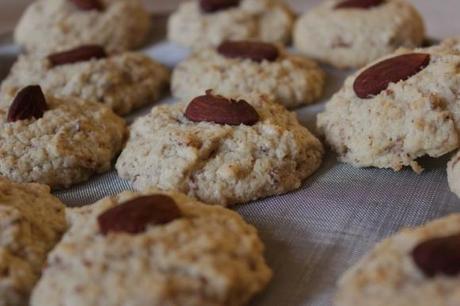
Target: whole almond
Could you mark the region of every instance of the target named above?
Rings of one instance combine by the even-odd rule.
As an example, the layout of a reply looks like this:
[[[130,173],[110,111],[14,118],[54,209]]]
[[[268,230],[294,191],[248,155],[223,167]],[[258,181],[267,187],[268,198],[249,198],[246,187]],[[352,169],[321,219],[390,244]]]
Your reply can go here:
[[[163,225],[180,218],[182,214],[174,200],[168,196],[157,194],[156,195],[142,196],[126,202],[112,208],[99,215],[98,220],[99,227],[102,234],[106,235],[111,232],[120,232],[132,234],[137,234],[145,231],[148,225]]]
[[[433,239],[423,242],[415,247],[412,252],[413,259],[418,268],[428,277],[432,277],[439,275],[456,276],[460,274],[460,234]]]
[[[68,64],[80,62],[88,61],[92,59],[99,59],[107,57],[107,54],[103,47],[96,45],[86,45],[77,48],[62,52],[52,54],[47,57],[50,62],[52,67]]]
[[[237,125],[243,124],[246,125],[254,125],[259,120],[259,116],[257,112],[250,104],[243,100],[235,101],[237,100],[230,100],[221,96],[212,95],[212,94],[209,90],[206,95],[197,97],[190,102],[185,112],[185,117],[190,120],[196,122],[213,122],[218,124]]]
[[[217,49],[218,53],[228,58],[236,58],[249,59],[256,62],[261,62],[265,60],[273,62],[277,60],[279,56],[279,49],[275,45],[268,43],[249,41],[226,41],[219,45]]]
[[[337,9],[346,9],[350,8],[361,9],[368,9],[374,7],[379,6],[385,2],[385,0],[347,0],[337,4],[335,7]]]
[[[81,10],[96,10],[101,11],[105,8],[104,7],[100,1],[101,0],[69,0],[72,2]]]
[[[47,109],[46,99],[42,91],[40,86],[36,85],[32,85],[26,87],[19,91],[9,108],[7,119],[8,122],[12,122],[34,118],[37,119],[41,118]]]
[[[354,90],[358,97],[365,99],[369,99],[387,89],[390,83],[395,83],[401,81],[406,80],[415,75],[427,67],[430,62],[430,55],[422,53],[411,53],[398,56],[385,60],[374,65],[362,72],[356,79],[353,86]]]
[[[200,6],[202,11],[206,13],[212,13],[223,10],[238,6],[241,0],[200,0]]]

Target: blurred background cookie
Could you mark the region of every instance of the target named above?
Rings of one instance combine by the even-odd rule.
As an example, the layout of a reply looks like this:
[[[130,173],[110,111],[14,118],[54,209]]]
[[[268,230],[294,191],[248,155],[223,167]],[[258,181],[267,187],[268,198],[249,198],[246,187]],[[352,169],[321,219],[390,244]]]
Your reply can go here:
[[[139,0],[37,0],[28,7],[21,19],[15,31],[15,42],[25,49],[29,53],[40,53],[46,55],[50,53],[74,48],[82,45],[91,44],[101,45],[110,53],[116,53],[140,47],[145,41],[151,26],[150,16]]]
[[[256,39],[269,42],[286,43],[290,40],[294,17],[293,13],[282,0],[194,0],[181,3],[178,9],[170,16],[168,26],[168,39],[186,47],[200,48],[219,45],[222,41],[229,40]]]
[[[166,90],[169,83],[170,74],[167,68],[141,53],[133,52],[128,52],[118,55],[108,55],[102,47],[95,45],[88,45],[58,53],[54,53],[45,57],[34,55],[22,55],[14,65],[9,75],[3,82],[0,90],[2,96],[14,96],[21,89],[30,84],[39,84],[45,93],[59,97],[74,97],[101,103],[109,107],[118,114],[124,115],[140,107],[157,101]]]
[[[325,75],[321,68],[314,62],[304,57],[291,54],[283,48],[272,44],[253,41],[226,41],[216,48],[202,49],[196,51],[188,58],[179,64],[174,70],[172,81],[172,89],[173,95],[183,100],[189,100],[212,88],[214,93],[226,96],[245,95],[253,93],[258,93],[271,96],[275,100],[290,108],[312,103],[320,98],[323,92],[325,80]]]
[[[420,46],[425,38],[425,28],[421,17],[411,3],[405,0],[329,0],[308,11],[296,22],[294,33],[294,43],[296,48],[303,53],[313,58],[340,68],[359,68],[371,62],[380,57],[390,53],[400,47],[414,48]]]

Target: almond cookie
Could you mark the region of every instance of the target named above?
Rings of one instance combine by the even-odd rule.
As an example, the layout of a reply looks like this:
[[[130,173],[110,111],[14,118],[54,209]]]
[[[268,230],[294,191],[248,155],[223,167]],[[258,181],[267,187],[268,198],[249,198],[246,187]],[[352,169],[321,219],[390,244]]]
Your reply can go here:
[[[404,230],[378,244],[371,252],[362,259],[341,278],[338,284],[338,292],[335,304],[337,306],[433,306],[451,306],[460,304],[460,293],[458,289],[460,285],[460,214],[453,215],[434,221],[418,228]]]
[[[0,104],[0,174],[16,182],[34,182],[46,184],[54,188],[63,188],[86,180],[92,175],[110,170],[112,160],[121,150],[125,136],[126,127],[124,121],[113,113],[110,109],[98,103],[68,97],[61,99],[49,95],[45,97],[39,86],[28,86],[20,91],[9,107],[5,108]]]
[[[136,121],[131,128],[129,141],[117,162],[116,167],[120,176],[131,181],[135,189],[143,190],[153,186],[165,190],[178,190],[205,202],[227,206],[287,192],[299,188],[303,180],[313,173],[321,164],[323,149],[321,143],[304,127],[300,125],[295,114],[287,111],[284,107],[260,95],[254,95],[243,100],[232,100],[207,92],[206,96],[200,96],[188,103],[178,103],[174,105],[165,105],[153,108],[150,114]]]
[[[31,54],[39,52],[43,54],[65,50],[88,44],[96,44],[104,46],[111,53],[116,53],[137,48],[143,44],[150,29],[151,23],[149,15],[139,0],[37,0],[29,6],[20,21],[15,32],[15,41]]]
[[[420,46],[425,37],[425,30],[423,20],[415,8],[407,0],[329,0],[310,10],[297,21],[294,32],[294,43],[297,49],[308,56],[340,68],[359,68],[373,61],[378,58],[393,52],[400,47],[406,47],[411,48]]]
[[[152,190],[144,194],[125,192],[115,197],[103,199],[90,206],[68,210],[70,228],[61,241],[48,257],[47,267],[31,298],[31,306],[101,306],[122,306],[126,305],[147,306],[182,305],[194,306],[243,305],[266,286],[272,274],[263,257],[264,247],[255,228],[248,224],[236,213],[221,207],[205,205],[178,193],[162,193]]]
[[[3,95],[14,95],[22,88],[30,84],[40,84],[45,93],[58,97],[65,97],[69,96],[102,103],[110,107],[117,114],[124,115],[135,109],[158,100],[169,84],[170,74],[166,68],[141,53],[129,52],[119,55],[107,56],[103,48],[93,45],[87,45],[63,52],[51,54],[45,57],[30,55],[22,55],[14,65],[9,75],[2,84],[1,91]]]
[[[189,47],[199,48],[218,45],[222,42],[229,39],[239,40],[244,39],[256,39],[269,42],[287,43],[290,39],[294,18],[293,14],[286,4],[278,0],[195,0],[182,3],[176,12],[171,15],[168,25],[168,38],[172,41],[184,46]]]
[[[201,94],[207,89],[211,89],[216,93],[226,96],[245,95],[253,93],[258,93],[271,96],[275,100],[290,108],[311,103],[322,96],[325,80],[325,74],[317,64],[306,58],[290,54],[285,49],[271,44],[251,41],[226,41],[217,48],[213,48],[198,50],[175,68],[172,80],[172,91],[175,96],[184,100],[189,100]]]
[[[64,205],[56,198],[50,194],[49,186],[35,184],[17,184],[0,177],[0,300],[0,306],[29,306],[29,296],[41,273],[47,254],[58,241],[66,228]]]
[[[405,166],[409,166],[418,173],[423,170],[415,159],[424,156],[438,157],[456,149],[459,145],[458,132],[460,128],[460,105],[459,101],[460,77],[458,70],[460,63],[460,51],[452,47],[452,42],[447,42],[436,47],[412,50],[401,50],[363,69],[347,79],[343,88],[327,103],[325,112],[318,115],[318,127],[341,161],[360,167],[390,168],[398,172]]]

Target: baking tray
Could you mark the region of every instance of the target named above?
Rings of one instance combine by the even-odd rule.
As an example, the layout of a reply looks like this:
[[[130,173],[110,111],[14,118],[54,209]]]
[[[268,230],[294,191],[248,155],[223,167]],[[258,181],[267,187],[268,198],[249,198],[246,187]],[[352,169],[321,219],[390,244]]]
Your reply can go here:
[[[239,206],[235,208],[247,221],[257,227],[266,247],[266,256],[268,263],[274,271],[274,278],[266,290],[251,302],[251,306],[331,306],[337,279],[348,267],[354,263],[378,241],[404,227],[419,225],[438,217],[460,211],[460,202],[448,189],[445,167],[449,156],[439,159],[423,159],[419,161],[426,169],[420,176],[407,169],[395,174],[392,170],[360,169],[336,162],[335,155],[329,152],[325,157],[322,167],[304,183],[301,189],[281,196],[273,197]],[[90,181],[65,191],[54,193],[69,206],[78,206],[88,204],[106,196],[130,189],[129,183],[118,178],[115,171],[93,177]],[[154,16],[154,27],[149,44],[141,51],[171,68],[188,55],[188,51],[165,41],[165,26],[167,16]],[[324,104],[339,88],[350,71],[341,71],[323,66],[328,75],[326,93],[321,103],[296,109],[301,123],[314,130],[316,114],[324,108]],[[4,78],[20,50],[12,44],[11,34],[0,35],[0,79]],[[148,106],[125,118],[129,122],[149,111],[152,106]],[[167,97],[159,103],[173,103],[174,99]]]

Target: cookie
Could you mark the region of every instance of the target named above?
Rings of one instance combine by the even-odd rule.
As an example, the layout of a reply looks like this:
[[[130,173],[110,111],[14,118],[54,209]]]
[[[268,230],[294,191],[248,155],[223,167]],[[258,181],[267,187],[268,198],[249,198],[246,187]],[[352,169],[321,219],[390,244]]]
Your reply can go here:
[[[69,96],[102,103],[106,105],[118,114],[124,115],[140,107],[158,100],[168,85],[170,76],[167,69],[155,61],[140,53],[129,52],[118,55],[109,56],[105,54],[103,49],[97,46],[83,46],[60,53],[53,53],[46,57],[33,55],[22,55],[14,65],[9,75],[2,84],[1,91],[3,95],[14,95],[22,88],[30,84],[40,84],[45,93],[58,97],[65,97]]]
[[[51,96],[44,96],[39,86],[28,86],[19,92],[9,107],[5,107],[0,102],[0,174],[15,182],[34,182],[46,184],[54,188],[65,188],[88,179],[92,175],[110,170],[112,160],[121,150],[125,136],[125,123],[108,108],[98,103],[72,98],[58,98]]]
[[[14,34],[15,42],[30,53],[48,54],[54,52],[71,49],[82,45],[91,44],[103,45],[109,53],[117,53],[140,47],[146,40],[151,24],[149,15],[139,0],[37,0],[29,6],[19,22]]]
[[[304,54],[313,58],[340,68],[359,68],[381,57],[391,53],[400,47],[414,48],[421,45],[425,37],[425,30],[423,20],[415,8],[407,0],[328,0],[304,14],[296,23],[294,33],[294,46]]]
[[[169,40],[187,47],[199,48],[219,45],[222,41],[231,40],[256,39],[268,42],[287,43],[290,39],[292,28],[294,21],[294,16],[290,9],[282,1],[276,0],[225,0],[221,1],[209,0],[195,0],[185,2],[181,4],[176,12],[172,14],[168,22],[168,36]]]
[[[335,302],[335,306],[410,306],[414,305],[425,306],[444,306],[460,304],[460,293],[458,289],[460,284],[460,214],[454,214],[418,228],[404,230],[378,244],[374,249],[343,275],[338,284],[338,292]]]
[[[237,306],[246,304],[249,299],[264,288],[271,278],[271,272],[263,257],[264,247],[255,228],[248,224],[236,213],[221,207],[205,205],[178,193],[160,193],[155,190],[143,194],[126,192],[112,198],[105,198],[90,206],[68,210],[70,229],[48,258],[47,267],[31,298],[31,306],[83,305],[87,306],[156,305],[186,305],[195,306],[228,305]]]
[[[423,170],[416,159],[423,156],[439,157],[458,148],[458,131],[460,127],[460,104],[456,94],[460,89],[460,75],[457,70],[460,63],[460,50],[452,48],[452,40],[438,46],[425,49],[401,50],[368,66],[347,79],[343,88],[327,103],[325,111],[318,115],[318,128],[337,155],[340,160],[358,167],[367,167],[390,168],[397,171],[408,165],[417,173]]]
[[[251,41],[228,41],[223,43],[217,48],[211,48],[198,50],[175,68],[172,80],[172,91],[175,96],[184,100],[189,100],[201,94],[207,89],[211,89],[216,93],[226,96],[245,95],[253,93],[258,93],[271,96],[275,100],[290,108],[314,102],[322,96],[325,80],[325,74],[317,64],[306,58],[288,53],[285,49],[271,44]]]
[[[260,95],[254,95],[238,101],[208,93],[198,97],[188,104],[182,102],[172,105],[164,105],[153,108],[150,114],[137,120],[130,129],[130,138],[116,165],[119,176],[132,182],[134,188],[140,190],[155,187],[165,190],[177,190],[197,198],[203,202],[227,206],[287,192],[299,188],[303,180],[313,173],[321,164],[323,149],[321,143],[304,127],[300,125],[295,114],[287,111],[284,107]]]
[[[9,306],[29,306],[29,297],[32,290],[39,278],[48,253],[58,241],[66,228],[64,205],[56,198],[50,194],[49,186],[35,184],[17,184],[0,177],[0,300],[0,305]]]

